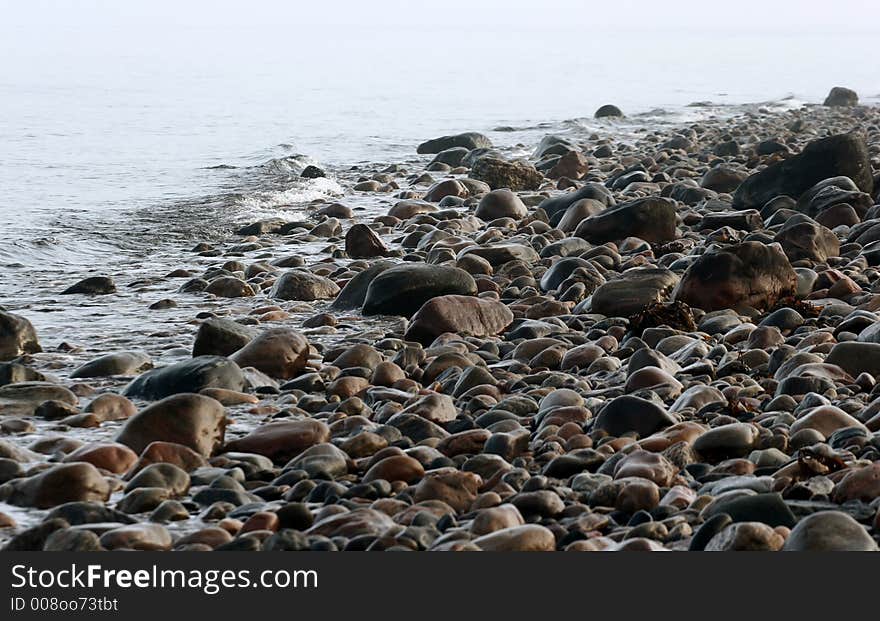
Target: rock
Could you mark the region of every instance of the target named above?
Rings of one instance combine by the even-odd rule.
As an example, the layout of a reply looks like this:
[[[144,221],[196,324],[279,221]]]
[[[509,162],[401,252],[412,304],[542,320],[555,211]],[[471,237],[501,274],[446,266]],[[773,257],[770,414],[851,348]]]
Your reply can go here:
[[[122,474],[129,470],[138,458],[137,454],[126,446],[116,443],[98,443],[85,445],[67,455],[62,461],[67,462],[87,462],[100,469],[116,474]]]
[[[851,470],[835,485],[832,496],[834,502],[840,504],[850,501],[859,500],[869,503],[880,497],[880,462],[875,462],[870,465]]]
[[[877,551],[878,547],[876,543],[861,525],[850,516],[840,511],[820,511],[805,517],[793,528],[783,547],[783,551]]]
[[[16,479],[0,487],[0,499],[7,492],[6,502],[14,505],[44,509],[48,509],[68,502],[81,501],[90,501],[105,502],[109,497],[112,488],[108,482],[92,464],[84,462],[77,462],[55,465],[35,475],[21,479]]]
[[[677,421],[662,408],[654,403],[638,397],[627,395],[614,398],[600,410],[594,428],[603,430],[613,436],[618,437],[631,432],[637,433],[639,437],[646,437],[664,428],[674,425]]]
[[[50,536],[55,532],[69,527],[68,522],[60,518],[50,518],[30,528],[24,530],[18,533],[14,536],[3,546],[2,551],[9,552],[29,552],[42,550],[45,543]]]
[[[352,538],[363,535],[380,536],[395,525],[391,518],[386,514],[371,508],[359,508],[343,513],[338,513],[318,520],[309,528],[305,532],[310,535],[321,535],[327,537],[341,537]]]
[[[239,278],[228,276],[224,276],[213,279],[206,288],[205,292],[219,297],[228,298],[251,297],[255,295],[255,292],[251,286]]]
[[[705,173],[700,182],[701,187],[718,192],[727,193],[731,193],[749,176],[745,173],[725,166],[714,166]]]
[[[242,236],[248,236],[252,235],[256,236],[279,233],[282,228],[288,223],[282,218],[269,218],[251,223],[236,230],[234,234]]]
[[[4,386],[10,384],[26,382],[45,382],[46,378],[43,374],[22,364],[14,362],[0,362],[0,386]]]
[[[195,394],[178,394],[166,398],[147,407],[129,419],[115,440],[127,446],[139,454],[154,442],[165,442],[179,444],[187,447],[204,457],[210,457],[223,443],[226,424],[225,410],[221,404],[208,397]]]
[[[732,493],[720,496],[704,509],[705,518],[721,514],[727,514],[735,522],[759,522],[773,527],[782,526],[790,528],[796,524],[796,518],[779,493],[752,493],[742,494]]]
[[[46,401],[54,401],[73,406],[77,405],[78,399],[70,390],[62,386],[48,382],[24,382],[20,383],[10,384],[0,387],[0,414],[13,414],[29,416],[33,415],[38,407]]]
[[[358,259],[380,257],[388,256],[389,251],[383,242],[370,227],[365,224],[355,224],[350,228],[345,237],[345,249],[349,257]]]
[[[451,167],[455,167],[459,166],[464,158],[469,153],[470,149],[463,147],[452,147],[437,153],[430,163],[428,168],[430,169],[431,165],[438,163],[445,164]]]
[[[426,141],[421,144],[417,147],[417,153],[422,154],[435,154],[445,150],[460,147],[470,150],[482,148],[492,148],[492,144],[489,138],[477,132],[468,132],[460,134],[444,136]]]
[[[501,243],[484,246],[469,246],[460,251],[457,256],[459,260],[471,254],[478,256],[484,259],[494,268],[502,265],[511,261],[520,261],[531,264],[537,262],[540,258],[537,252],[529,246],[523,244],[513,243]]]
[[[512,551],[525,552],[534,551],[532,552],[552,551],[556,550],[556,541],[552,531],[545,527],[535,524],[529,524],[502,529],[479,537],[472,542],[481,550],[495,552],[508,552]]]
[[[605,210],[582,221],[577,227],[575,235],[595,244],[621,240],[630,237],[636,237],[652,243],[664,242],[675,239],[677,235],[676,220],[676,204],[672,200],[656,197],[646,197],[622,204]]]
[[[813,221],[792,222],[793,218],[786,223],[773,239],[780,244],[790,261],[808,260],[819,263],[826,262],[829,257],[839,257],[839,242],[836,235],[829,229]]]
[[[96,552],[105,550],[100,543],[98,535],[90,531],[70,528],[65,528],[57,530],[47,537],[42,550],[48,552]]]
[[[366,483],[377,480],[385,480],[391,482],[398,481],[402,481],[406,483],[413,483],[421,479],[424,474],[424,469],[419,461],[406,455],[394,455],[385,458],[379,461],[370,468],[364,475],[362,481]]]
[[[794,434],[803,429],[812,429],[817,431],[827,438],[840,429],[855,427],[867,431],[862,423],[839,408],[829,405],[823,405],[815,408],[801,415],[790,427],[790,434]]]
[[[458,268],[446,266],[413,263],[397,265],[378,274],[369,284],[362,311],[364,315],[401,315],[409,317],[428,301],[433,298],[446,295],[475,295],[477,291],[476,283],[471,275]]]
[[[421,442],[430,438],[444,439],[450,435],[443,428],[421,416],[416,414],[400,412],[388,419],[387,424],[398,429],[400,433],[414,442]]]
[[[424,200],[402,200],[389,209],[388,215],[403,220],[407,220],[419,214],[434,212],[438,210],[437,206]]]
[[[810,142],[800,154],[771,165],[746,179],[739,187],[734,196],[734,207],[739,208],[760,208],[775,196],[786,195],[796,199],[818,182],[833,177],[843,176],[851,178],[860,190],[870,193],[873,188],[873,180],[868,152],[864,139],[859,135],[852,133],[833,136]]]
[[[513,504],[506,503],[496,507],[492,507],[480,510],[474,518],[471,524],[470,529],[471,533],[478,536],[522,525],[525,523],[524,519],[517,508]]]
[[[842,87],[833,87],[826,98],[823,103],[824,106],[835,107],[845,107],[858,105],[859,99],[858,94],[854,91],[848,88]]]
[[[92,360],[74,370],[71,374],[70,378],[83,378],[104,377],[118,375],[134,375],[152,367],[152,361],[149,356],[141,352],[121,352],[108,354]]]
[[[265,331],[229,358],[241,367],[253,367],[273,378],[286,379],[294,378],[300,375],[308,362],[309,358],[309,342],[301,333],[289,328],[273,328]]]
[[[707,311],[743,308],[767,309],[775,305],[781,299],[795,295],[797,288],[797,276],[787,258],[779,246],[749,241],[702,255],[689,266],[673,294],[673,299]]]
[[[520,160],[511,162],[494,157],[485,156],[477,160],[472,167],[471,174],[473,178],[487,183],[492,190],[506,188],[515,192],[539,189],[544,177],[530,163]]]
[[[318,167],[313,165],[307,165],[300,174],[300,178],[313,179],[326,177],[325,171]]]
[[[171,549],[172,541],[171,535],[167,528],[159,524],[141,523],[122,526],[108,531],[101,535],[100,544],[108,550],[125,549],[148,551],[159,551]]]
[[[622,273],[620,277],[600,285],[593,293],[590,307],[593,312],[612,317],[628,317],[643,310],[652,304],[666,300],[678,283],[678,277],[672,272],[663,268],[635,268]]]
[[[662,455],[642,450],[635,450],[616,463],[614,470],[614,479],[638,477],[649,480],[663,487],[670,487],[678,469]]]
[[[116,286],[111,278],[103,276],[86,277],[61,292],[62,295],[80,294],[89,295],[103,295],[116,292]]]
[[[470,472],[459,471],[453,468],[441,468],[427,471],[415,489],[414,500],[418,502],[429,500],[439,500],[446,503],[458,512],[465,512],[475,500],[483,479],[478,475]]]
[[[783,547],[785,540],[781,534],[771,527],[765,524],[757,522],[739,522],[728,526],[712,538],[705,547],[705,551],[777,551]]]
[[[332,304],[330,308],[342,310],[360,309],[364,303],[369,285],[377,276],[386,270],[394,266],[394,263],[387,261],[379,261],[360,272],[351,279],[343,288]]]
[[[467,198],[470,195],[467,186],[457,179],[446,179],[432,185],[424,195],[424,200],[432,203],[440,201],[447,197]]]
[[[496,335],[504,330],[514,320],[514,315],[507,306],[497,300],[458,295],[445,295],[432,298],[421,307],[411,319],[406,335],[406,339],[417,341],[427,345],[440,335],[447,332],[465,336],[483,337]]]
[[[149,444],[141,453],[136,463],[132,466],[127,475],[129,478],[150,464],[161,463],[173,464],[187,472],[191,472],[195,469],[206,465],[205,457],[186,446],[170,442],[154,441]]]
[[[582,200],[587,199],[595,200],[601,203],[607,207],[615,204],[614,198],[606,187],[598,183],[586,183],[579,189],[573,192],[568,192],[545,200],[540,203],[538,207],[544,211],[551,219],[566,211],[569,207]]]
[[[438,393],[433,393],[422,396],[414,403],[403,410],[401,414],[413,414],[421,417],[438,424],[444,424],[452,421],[457,418],[458,412],[451,397]]]
[[[124,391],[124,396],[155,400],[181,393],[197,393],[206,388],[221,388],[237,391],[243,390],[245,386],[245,377],[240,368],[235,362],[220,356],[199,356],[192,359],[152,370],[141,375],[130,383]]]
[[[35,330],[29,320],[16,314],[6,312],[0,309],[0,361],[11,360],[25,354],[42,352]]]
[[[307,448],[285,466],[285,470],[303,470],[312,478],[319,478],[330,479],[347,474],[349,469],[349,460],[347,455],[333,444],[325,443],[320,443]]]
[[[519,220],[527,216],[528,210],[522,201],[515,193],[508,189],[503,188],[490,191],[481,198],[474,215],[484,221],[489,222],[501,218],[507,217]]]
[[[710,429],[698,437],[693,444],[693,448],[702,456],[708,459],[713,463],[726,459],[746,456],[757,447],[759,432],[757,427],[749,423],[732,423]]]
[[[624,513],[631,515],[639,511],[652,511],[660,502],[660,489],[653,481],[636,477],[619,479],[614,481],[622,486],[615,502],[615,508]]]
[[[548,177],[552,179],[558,179],[563,178],[575,180],[583,178],[589,170],[588,160],[579,151],[569,151],[557,160],[548,173]]]
[[[104,393],[96,397],[87,405],[83,411],[94,415],[101,422],[127,419],[137,412],[135,405],[129,400],[123,396],[112,393]]]
[[[228,319],[220,318],[211,318],[201,323],[196,334],[192,355],[196,357],[208,355],[219,356],[228,356],[241,349],[257,336],[257,331],[253,328]]]
[[[311,446],[327,442],[330,436],[329,428],[321,421],[310,419],[300,420],[282,420],[270,422],[257,428],[242,438],[228,442],[225,447],[225,451],[254,453],[268,457],[277,463],[285,463],[298,455]]]
[[[620,117],[624,116],[623,112],[616,106],[611,104],[606,104],[601,106],[595,111],[594,118]]]
[[[864,372],[868,373],[876,377],[880,375],[880,343],[873,343],[849,341],[835,344],[824,361],[828,364],[837,365],[853,377],[855,377]]]
[[[339,287],[331,280],[325,277],[314,274],[305,270],[290,270],[283,273],[276,281],[269,293],[269,297],[285,300],[302,301],[313,301],[334,298],[340,291]]]

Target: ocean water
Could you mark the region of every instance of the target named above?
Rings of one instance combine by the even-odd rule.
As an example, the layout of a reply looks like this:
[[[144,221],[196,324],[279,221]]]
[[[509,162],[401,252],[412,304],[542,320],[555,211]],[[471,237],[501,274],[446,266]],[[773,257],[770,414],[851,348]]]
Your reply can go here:
[[[503,21],[487,10],[460,27],[447,14],[396,3],[388,15],[362,11],[336,25],[330,1],[320,27],[297,21],[297,3],[268,3],[268,10],[237,14],[225,2],[205,5],[189,14],[166,3],[36,3],[29,9],[9,2],[0,36],[0,226],[4,232],[0,265],[74,272],[153,252],[163,246],[228,228],[316,198],[342,195],[344,190],[331,173],[364,162],[393,162],[412,157],[419,141],[449,132],[484,131],[499,145],[534,144],[543,134],[593,130],[624,135],[629,127],[690,121],[708,114],[726,114],[741,104],[767,101],[790,105],[820,101],[832,85],[841,84],[857,89],[866,103],[880,101],[880,80],[869,58],[877,33],[812,31],[743,34],[743,29],[706,30],[698,20],[684,25],[673,19],[665,30],[634,20],[594,23],[590,8],[578,2],[545,9],[546,21]],[[616,103],[631,117],[626,121],[592,121],[592,112],[603,103]],[[304,182],[297,175],[307,162],[327,168],[331,178]],[[505,125],[517,131],[492,131]],[[0,284],[0,297],[11,292]]]

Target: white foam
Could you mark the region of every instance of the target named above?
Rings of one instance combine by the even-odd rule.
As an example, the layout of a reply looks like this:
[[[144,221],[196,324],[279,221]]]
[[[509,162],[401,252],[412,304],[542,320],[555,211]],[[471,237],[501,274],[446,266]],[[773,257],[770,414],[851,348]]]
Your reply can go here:
[[[258,191],[247,195],[239,199],[237,206],[243,216],[250,218],[254,216],[283,216],[287,212],[301,208],[304,204],[318,199],[338,197],[344,195],[344,189],[339,183],[332,179],[324,177],[296,181],[293,187],[275,191]]]

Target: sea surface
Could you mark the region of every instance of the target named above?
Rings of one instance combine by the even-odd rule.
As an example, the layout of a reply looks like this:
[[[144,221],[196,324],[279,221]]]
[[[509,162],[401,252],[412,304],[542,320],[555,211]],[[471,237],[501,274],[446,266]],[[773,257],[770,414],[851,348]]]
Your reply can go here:
[[[858,90],[866,104],[880,102],[880,77],[864,52],[876,46],[873,34],[787,33],[744,35],[737,32],[688,30],[617,32],[607,24],[565,26],[565,20],[487,27],[476,21],[468,28],[432,26],[429,18],[406,28],[398,21],[295,29],[267,12],[256,22],[223,13],[178,21],[136,1],[142,12],[126,14],[118,3],[101,3],[102,12],[82,13],[88,4],[35,2],[32,14],[20,15],[10,3],[0,34],[0,304],[17,310],[33,306],[38,296],[93,272],[135,277],[138,272],[160,273],[195,241],[225,235],[234,225],[280,214],[292,219],[308,200],[345,196],[335,174],[365,163],[398,162],[414,157],[418,142],[438,135],[470,130],[483,132],[510,153],[526,155],[544,134],[600,133],[621,140],[633,132],[743,111],[763,102],[781,108],[821,101],[831,86],[842,84]],[[592,113],[604,103],[616,103],[628,116],[623,120],[593,120]],[[304,181],[298,174],[309,163],[327,169],[328,178]],[[38,314],[37,327],[54,327]]]

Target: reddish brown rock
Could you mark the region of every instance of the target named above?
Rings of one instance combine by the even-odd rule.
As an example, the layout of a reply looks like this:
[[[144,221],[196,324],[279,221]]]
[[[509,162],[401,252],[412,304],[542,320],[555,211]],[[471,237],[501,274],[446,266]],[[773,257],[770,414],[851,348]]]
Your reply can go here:
[[[244,437],[227,443],[224,451],[254,453],[266,456],[277,462],[285,462],[295,457],[308,448],[314,445],[327,442],[330,435],[329,429],[326,424],[321,421],[311,419],[283,420],[271,422],[259,427]]]
[[[463,335],[482,337],[501,333],[513,320],[514,316],[511,310],[500,301],[476,297],[457,295],[444,295],[432,299],[425,303],[412,318],[405,338],[428,344],[438,336],[447,332]]]
[[[708,311],[749,307],[757,309],[768,309],[784,298],[794,296],[797,290],[797,277],[786,256],[778,246],[752,242],[745,242],[702,255],[688,268],[673,294],[673,298],[684,302],[691,306]]]

